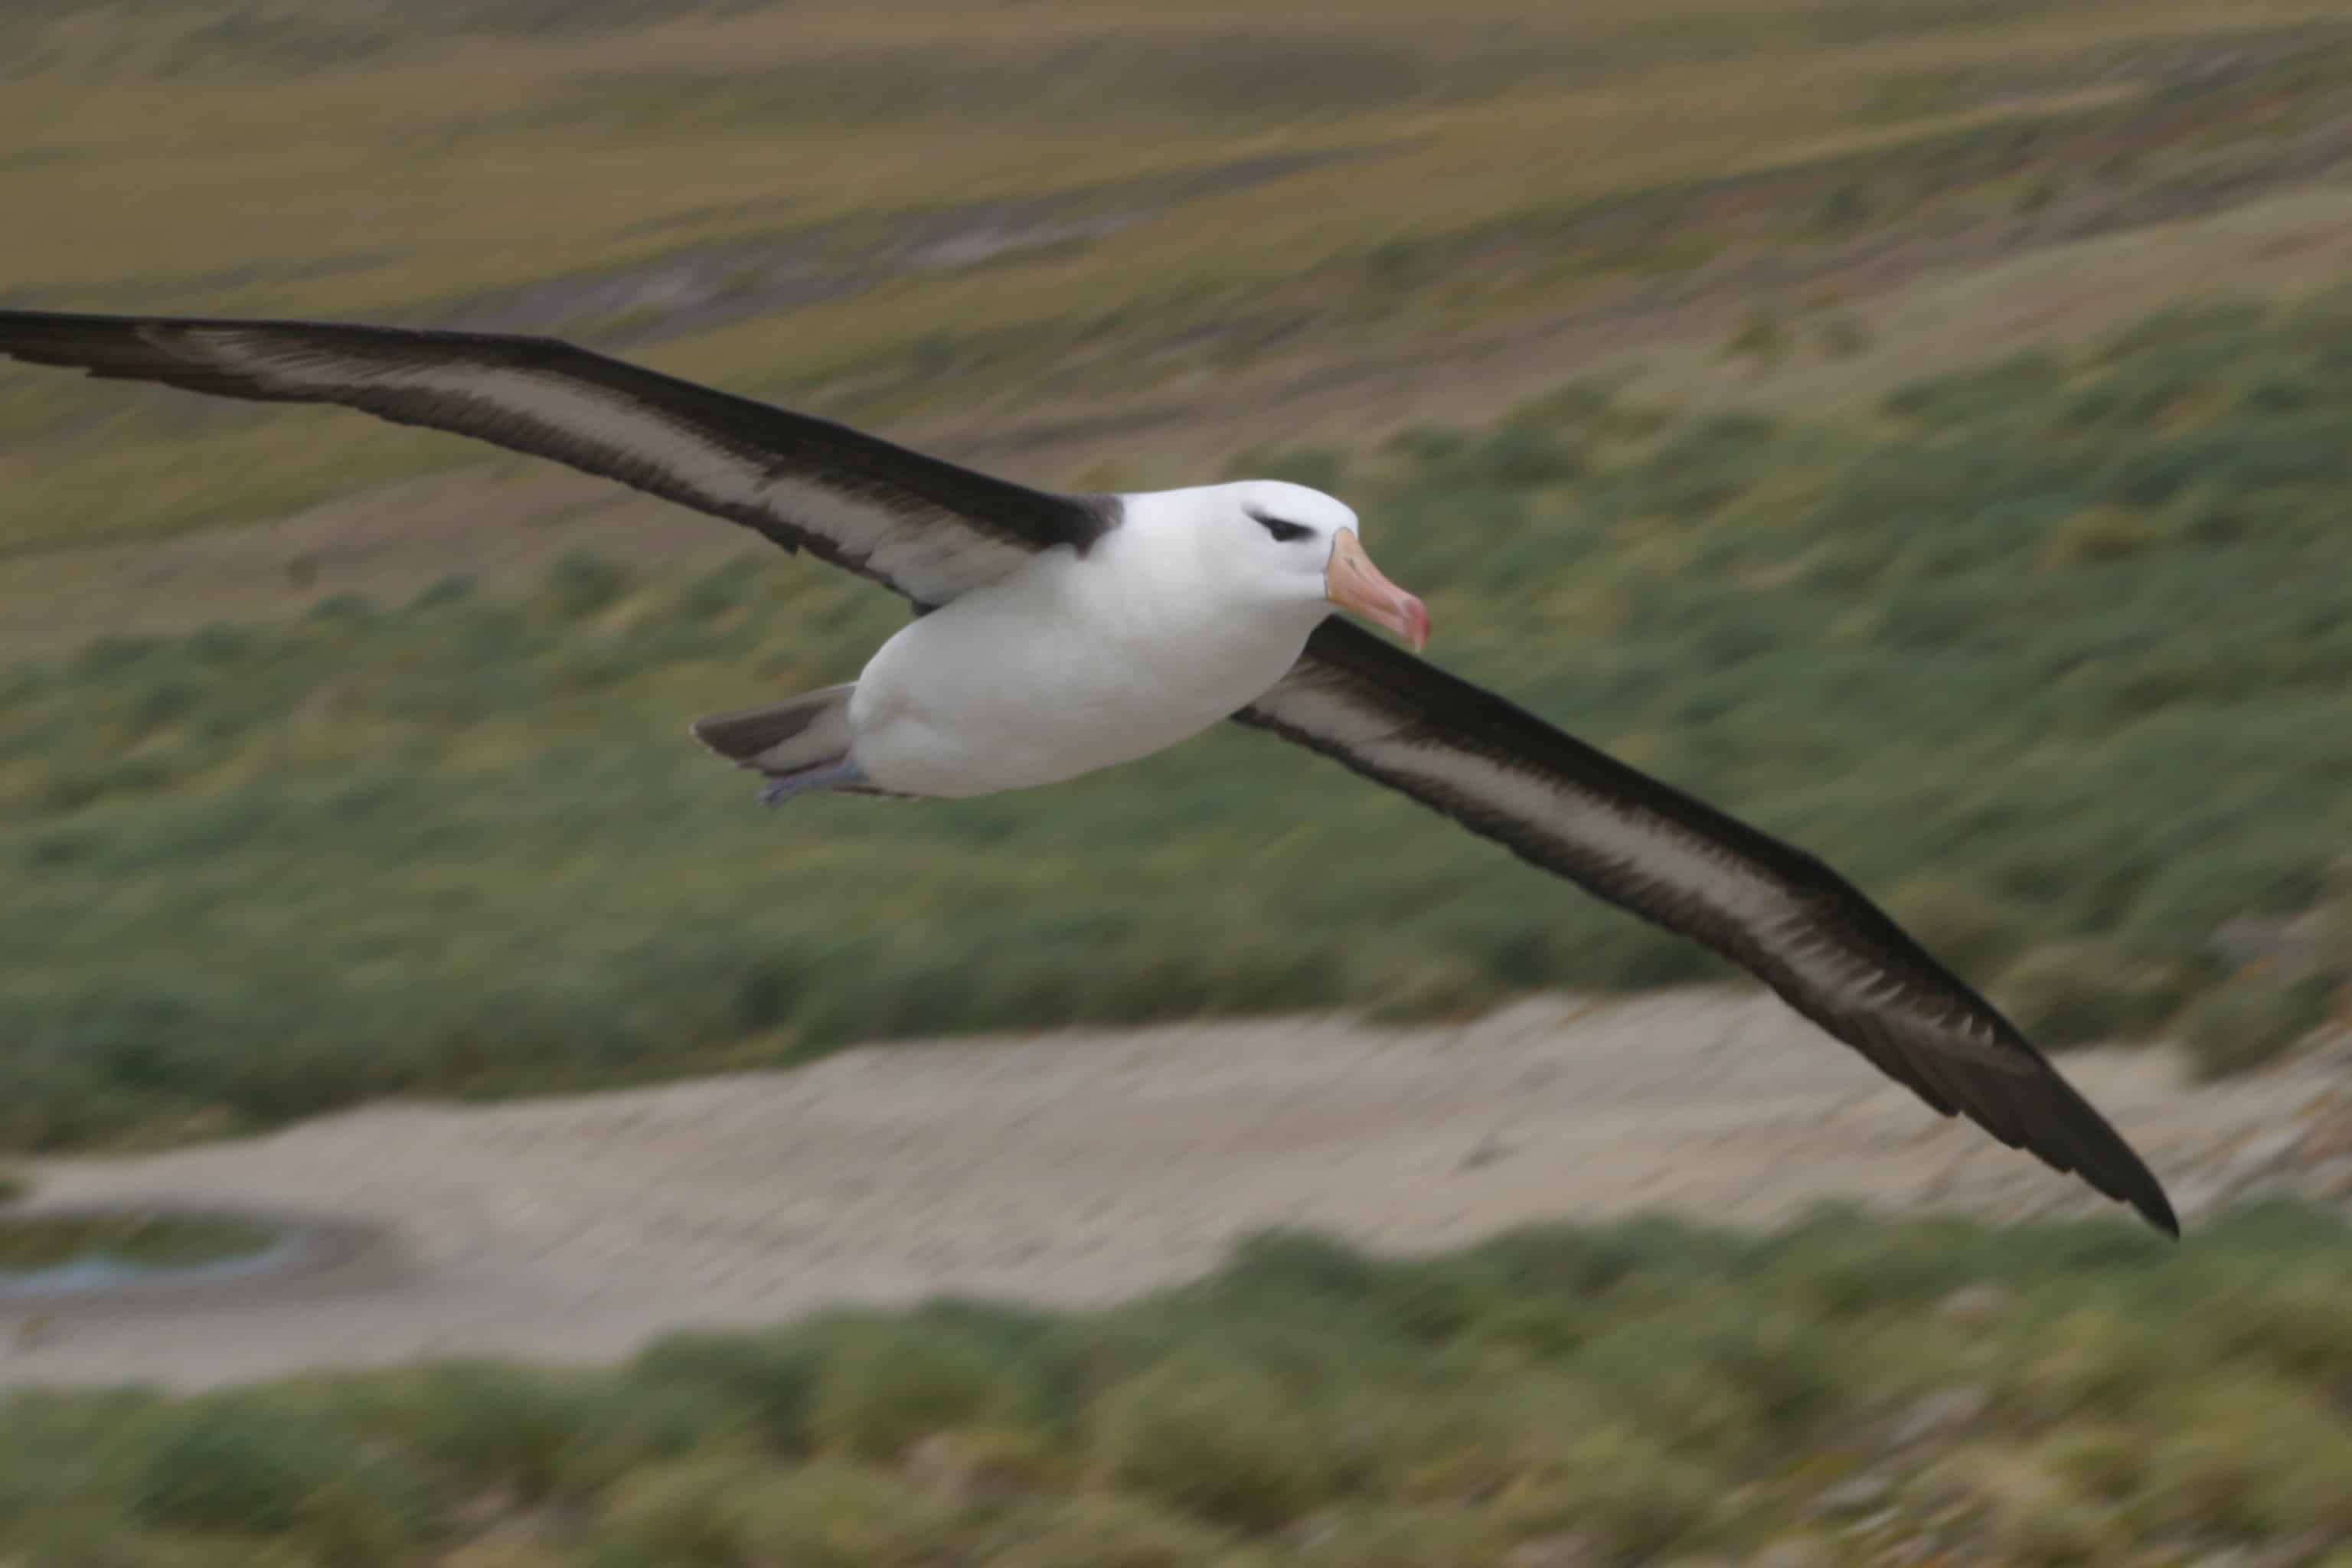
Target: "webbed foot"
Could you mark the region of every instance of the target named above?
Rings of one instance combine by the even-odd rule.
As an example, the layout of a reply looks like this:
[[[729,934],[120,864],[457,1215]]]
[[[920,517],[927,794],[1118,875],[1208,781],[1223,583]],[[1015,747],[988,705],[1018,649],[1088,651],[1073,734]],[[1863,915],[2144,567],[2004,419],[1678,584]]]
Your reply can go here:
[[[854,759],[844,757],[829,760],[772,777],[760,795],[761,804],[772,809],[804,793],[852,789],[871,784]]]

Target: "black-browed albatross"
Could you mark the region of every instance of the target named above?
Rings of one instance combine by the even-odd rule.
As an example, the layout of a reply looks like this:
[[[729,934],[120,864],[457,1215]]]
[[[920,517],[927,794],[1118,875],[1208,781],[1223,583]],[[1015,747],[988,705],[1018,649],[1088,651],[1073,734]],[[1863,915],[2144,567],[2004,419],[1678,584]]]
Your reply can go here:
[[[771,803],[810,790],[953,797],[1041,784],[1150,753],[1229,717],[1325,754],[1601,898],[1727,956],[1945,1116],[1958,1112],[2179,1235],[2164,1190],[2123,1139],[2008,1019],[1822,860],[1599,752],[1518,707],[1330,614],[1344,608],[1423,647],[1426,610],[1371,564],[1353,510],[1301,486],[1260,480],[1127,496],[1065,496],[992,478],[832,422],[717,391],[550,339],[284,321],[149,318],[0,310],[0,355],[244,399],[334,404],[544,457],[736,522],[898,591],[917,612],[850,683],[693,726],[713,750],[765,775]]]

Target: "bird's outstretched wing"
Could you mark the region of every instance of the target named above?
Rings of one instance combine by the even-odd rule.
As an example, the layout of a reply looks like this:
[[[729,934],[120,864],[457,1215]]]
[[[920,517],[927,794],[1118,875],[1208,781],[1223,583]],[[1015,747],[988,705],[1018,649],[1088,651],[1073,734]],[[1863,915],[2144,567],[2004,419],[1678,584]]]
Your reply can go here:
[[[2027,1150],[2178,1236],[2178,1223],[2160,1184],[2121,1137],[1998,1010],[1934,959],[1872,901],[1820,860],[1601,752],[1500,698],[1336,617],[1319,626],[1294,670],[1237,719],[1326,754],[1635,914],[1701,942],[1759,977],[1795,1008],[1944,1114],[1964,1113],[2004,1143]]]
[[[803,550],[887,585],[927,609],[1002,577],[1040,551],[1065,544],[1082,551],[1118,519],[1115,498],[1067,496],[1028,489],[899,447],[845,426],[705,387],[550,339],[331,323],[111,316],[0,310],[0,355],[241,399],[345,405],[392,421],[444,430],[565,464],[751,528],[788,550]]]

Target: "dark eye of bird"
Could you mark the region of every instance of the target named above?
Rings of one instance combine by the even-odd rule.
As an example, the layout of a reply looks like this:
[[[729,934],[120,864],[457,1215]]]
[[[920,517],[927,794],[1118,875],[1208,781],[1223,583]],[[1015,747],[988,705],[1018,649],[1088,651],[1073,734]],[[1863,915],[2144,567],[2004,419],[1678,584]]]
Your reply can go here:
[[[1264,527],[1276,542],[1287,542],[1305,537],[1311,531],[1307,527],[1251,510],[1248,514]]]

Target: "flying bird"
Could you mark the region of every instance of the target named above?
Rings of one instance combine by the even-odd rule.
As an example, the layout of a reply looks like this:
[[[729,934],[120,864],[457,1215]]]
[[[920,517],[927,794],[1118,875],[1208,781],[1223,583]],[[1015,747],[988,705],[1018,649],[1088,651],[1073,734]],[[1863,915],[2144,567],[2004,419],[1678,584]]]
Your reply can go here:
[[[2179,1235],[2166,1193],[2128,1144],[2009,1020],[1822,860],[1633,768],[1364,627],[1366,621],[1420,650],[1431,631],[1426,607],[1371,562],[1357,512],[1334,497],[1291,483],[1248,481],[1146,493],[1077,496],[1032,489],[906,448],[846,426],[709,388],[548,338],[284,321],[132,317],[0,310],[0,355],[241,399],[339,405],[548,458],[728,520],[897,591],[916,612],[850,682],[692,726],[719,754],[760,773],[770,804],[812,791],[951,798],[1045,784],[1158,752],[1230,718],[1321,753],[1635,915],[1705,945],[1760,979],[1790,1005],[1946,1116],[1958,1113]]]

